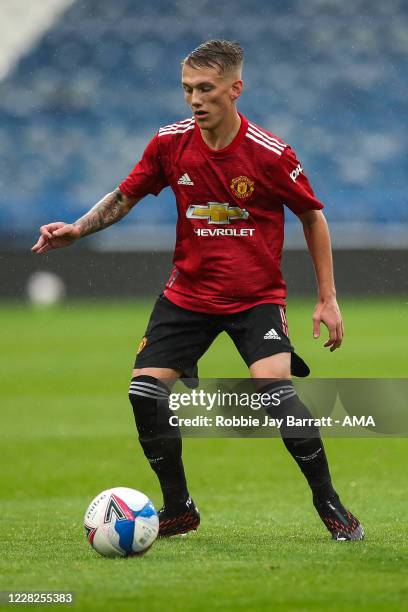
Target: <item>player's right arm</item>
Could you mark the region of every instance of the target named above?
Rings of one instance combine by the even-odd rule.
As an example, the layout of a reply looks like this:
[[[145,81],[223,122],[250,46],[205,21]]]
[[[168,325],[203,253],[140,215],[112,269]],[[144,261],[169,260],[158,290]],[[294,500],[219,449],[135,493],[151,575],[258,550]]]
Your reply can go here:
[[[124,217],[138,201],[148,194],[158,195],[162,189],[168,185],[167,178],[162,163],[157,134],[148,144],[140,161],[136,163],[133,169],[126,179],[112,192],[108,194],[83,216],[72,224],[61,222],[54,222],[40,227],[40,236],[36,244],[31,248],[34,253],[45,253],[51,249],[64,247],[72,244],[82,237],[99,231],[115,223]]]
[[[40,231],[40,236],[36,244],[32,247],[32,251],[39,254],[45,253],[51,249],[64,247],[72,244],[82,237],[99,231],[115,223],[124,217],[139,200],[139,198],[132,198],[122,193],[118,187],[113,192],[109,193],[92,207],[86,214],[72,224],[61,222],[54,222],[41,226]]]

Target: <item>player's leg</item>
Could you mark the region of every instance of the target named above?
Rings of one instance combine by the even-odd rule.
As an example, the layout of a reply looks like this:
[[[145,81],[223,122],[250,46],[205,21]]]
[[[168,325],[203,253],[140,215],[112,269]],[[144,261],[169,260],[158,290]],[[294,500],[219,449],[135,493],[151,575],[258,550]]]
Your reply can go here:
[[[182,441],[179,427],[170,419],[174,415],[169,406],[169,396],[173,385],[180,376],[187,377],[186,385],[193,384],[191,380],[197,376],[197,361],[212,341],[215,333],[205,316],[182,309],[160,296],[155,305],[144,337],[139,347],[129,391],[129,397],[132,405],[140,442],[146,457],[159,480],[163,495],[164,506],[159,513],[160,525],[159,535],[163,537],[185,532],[197,528],[200,519],[198,511],[189,495],[182,459]]]
[[[173,385],[180,375],[178,371],[168,368],[134,368],[129,388],[129,398],[132,406],[140,443],[147,460],[159,479],[165,503],[183,503],[188,497],[188,493],[182,458],[181,438],[178,426],[172,429],[170,418],[172,414],[169,405],[169,396]]]
[[[363,540],[364,532],[357,518],[350,513],[342,504],[332,484],[326,453],[318,428],[314,425],[307,425],[295,429],[287,425],[287,417],[292,416],[296,419],[302,419],[302,424],[313,418],[310,412],[298,396],[290,377],[290,353],[284,353],[261,359],[250,366],[251,377],[261,380],[264,384],[258,389],[259,393],[280,397],[280,403],[277,407],[272,404],[267,410],[271,416],[284,419],[280,430],[281,436],[286,448],[294,459],[304,475],[312,492],[314,505],[321,519],[335,540]]]
[[[326,456],[321,438],[318,429],[314,426],[298,428],[288,427],[286,417],[291,416],[297,419],[312,419],[311,413],[299,398],[291,380],[291,352],[282,352],[258,360],[251,364],[249,368],[251,377],[258,381],[257,389],[258,393],[273,395],[280,398],[279,406],[272,405],[266,410],[271,416],[284,419],[280,433],[285,446],[300,468],[306,479],[312,491],[314,498],[326,498],[334,494]]]
[[[232,337],[238,349],[249,367],[251,377],[258,381],[257,392],[278,396],[282,399],[277,407],[272,404],[268,411],[273,416],[284,419],[280,432],[285,446],[300,468],[312,491],[314,505],[324,523],[335,539],[362,539],[363,531],[357,519],[345,509],[332,485],[325,449],[317,426],[307,426],[294,432],[292,428],[287,426],[287,416],[303,419],[314,418],[298,396],[291,380],[293,370],[304,373],[309,369],[298,356],[293,360],[294,353],[287,334],[286,321],[279,306],[270,304],[259,306],[239,314],[235,322]]]
[[[169,396],[173,385],[180,376],[181,372],[170,368],[161,368],[147,367],[134,369],[129,389],[129,396],[133,409],[140,444],[151,467],[157,476],[162,490],[164,504],[159,513],[159,536],[172,535],[189,531],[198,527],[200,519],[198,511],[188,491],[182,456],[182,441],[179,426],[170,424],[173,414],[169,406]]]

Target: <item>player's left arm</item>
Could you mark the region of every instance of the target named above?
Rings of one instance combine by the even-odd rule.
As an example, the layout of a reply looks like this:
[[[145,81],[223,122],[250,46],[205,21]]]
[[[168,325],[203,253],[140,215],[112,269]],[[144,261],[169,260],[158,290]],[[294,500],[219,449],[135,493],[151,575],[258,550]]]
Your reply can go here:
[[[329,332],[329,338],[323,346],[330,347],[331,352],[340,347],[344,336],[344,328],[341,313],[337,302],[334,278],[331,242],[327,222],[321,210],[308,210],[297,215],[302,223],[307,245],[313,261],[318,287],[318,301],[313,314],[313,338],[318,338],[320,334],[320,324],[324,322]]]

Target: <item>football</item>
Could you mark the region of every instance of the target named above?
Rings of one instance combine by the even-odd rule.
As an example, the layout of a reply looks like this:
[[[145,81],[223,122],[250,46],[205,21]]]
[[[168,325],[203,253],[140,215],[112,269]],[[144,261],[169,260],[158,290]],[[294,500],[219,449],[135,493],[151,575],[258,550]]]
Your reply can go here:
[[[93,499],[87,508],[84,519],[84,525],[87,538],[90,544],[100,555],[108,557],[125,557],[142,555],[152,546],[158,534],[159,526],[159,521],[157,513],[152,503],[146,495],[136,490],[125,487],[115,487],[102,492]]]

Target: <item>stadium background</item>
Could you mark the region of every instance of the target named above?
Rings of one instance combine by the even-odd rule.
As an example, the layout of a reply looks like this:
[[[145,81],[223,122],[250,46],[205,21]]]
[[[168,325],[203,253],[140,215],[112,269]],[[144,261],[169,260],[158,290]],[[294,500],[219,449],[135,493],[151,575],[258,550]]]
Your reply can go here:
[[[316,377],[406,377],[408,372],[407,279],[408,220],[406,187],[408,10],[403,0],[341,2],[337,0],[246,1],[94,0],[0,0],[0,299],[2,359],[2,497],[1,538],[8,551],[2,561],[1,589],[74,590],[83,609],[138,606],[202,609],[269,609],[271,602],[283,609],[404,609],[403,538],[406,516],[403,496],[405,440],[327,441],[337,482],[367,523],[371,538],[364,549],[333,550],[305,500],[305,486],[276,441],[186,440],[186,462],[205,518],[200,538],[158,544],[135,568],[104,564],[86,548],[80,528],[82,513],[90,498],[101,489],[123,483],[146,491],[158,505],[161,497],[136,444],[126,392],[129,369],[154,298],[168,275],[174,238],[175,208],[170,190],[144,200],[119,224],[64,251],[37,258],[29,252],[41,224],[54,220],[73,221],[125,177],[158,127],[187,116],[179,81],[179,61],[203,40],[220,37],[239,40],[245,49],[245,91],[238,108],[252,119],[293,145],[320,199],[324,201],[333,236],[337,283],[346,322],[346,343],[340,352],[329,356],[310,339],[315,280],[298,222],[288,213],[284,267],[289,289],[289,321],[298,351],[307,358]],[[202,376],[245,376],[245,370],[227,338],[219,338],[200,366]],[[28,299],[29,286],[34,299],[63,289],[65,300],[49,309],[35,308]],[[32,275],[36,272],[54,272],[63,283],[49,279]]]

